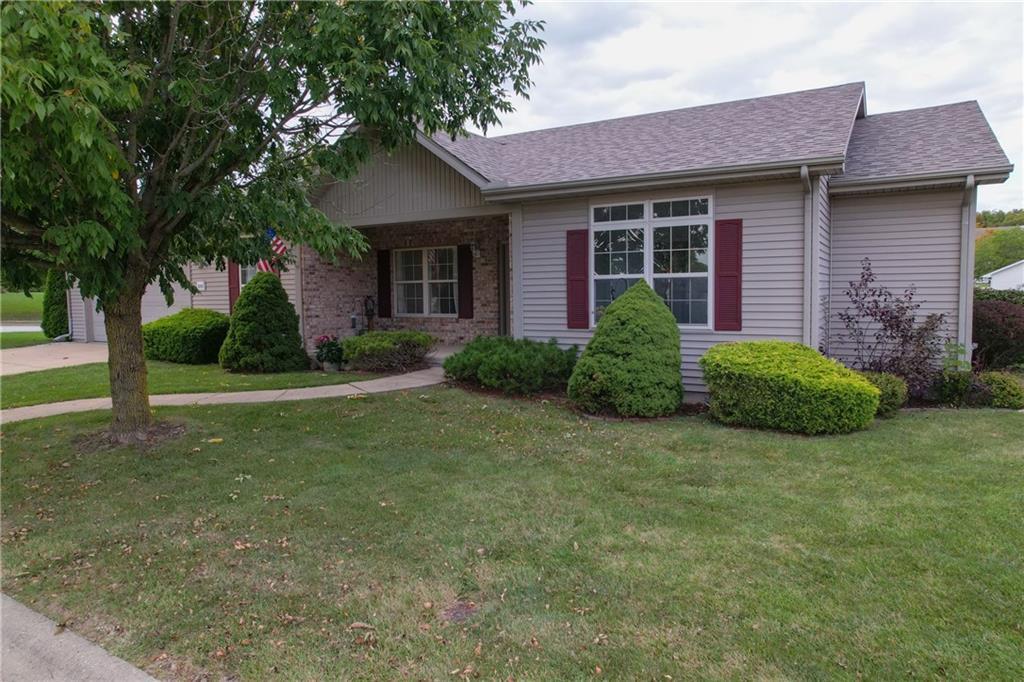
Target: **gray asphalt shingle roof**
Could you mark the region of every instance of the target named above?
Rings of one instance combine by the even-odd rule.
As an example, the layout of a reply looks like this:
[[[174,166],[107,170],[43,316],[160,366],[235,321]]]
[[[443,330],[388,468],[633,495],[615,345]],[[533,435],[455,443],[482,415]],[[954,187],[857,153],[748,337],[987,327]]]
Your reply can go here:
[[[849,146],[845,173],[833,181],[838,184],[862,180],[1002,168],[1010,164],[976,101],[867,116],[855,122]]]
[[[433,141],[488,179],[487,188],[509,188],[710,170],[833,159],[846,160],[846,174],[834,178],[838,182],[1009,166],[1007,159],[976,102],[970,102],[863,117],[864,83],[850,84],[493,137],[473,135],[455,140],[436,134]]]
[[[510,187],[782,162],[844,157],[852,123],[859,109],[864,88],[863,82],[838,86],[634,116],[488,138],[474,136],[453,141],[444,135],[434,137],[435,141],[497,185]]]

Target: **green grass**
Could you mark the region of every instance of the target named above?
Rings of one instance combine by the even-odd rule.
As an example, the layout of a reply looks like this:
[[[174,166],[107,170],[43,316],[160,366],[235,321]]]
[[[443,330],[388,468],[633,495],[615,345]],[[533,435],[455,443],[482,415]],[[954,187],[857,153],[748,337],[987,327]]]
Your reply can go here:
[[[225,372],[217,365],[188,365],[150,361],[148,379],[151,394],[223,392],[294,388],[335,384],[374,378],[378,375],[356,372],[338,372],[328,373],[311,371],[270,374],[237,374]],[[47,370],[14,375],[4,378],[0,398],[0,408],[5,409],[29,405],[110,395],[107,363],[94,363],[71,367]]]
[[[160,676],[184,678],[200,672],[243,679],[460,679],[452,670],[481,679],[584,679],[600,668],[606,679],[935,679],[1021,679],[1024,675],[1024,449],[1024,416],[991,410],[905,412],[850,436],[810,438],[724,428],[698,416],[632,423],[581,419],[556,405],[494,398],[443,387],[400,394],[285,404],[160,409],[157,416],[184,422],[186,435],[143,454],[132,450],[82,451],[78,438],[106,424],[104,413],[83,414],[5,425],[2,471],[3,590]],[[449,623],[442,613],[457,600],[474,603],[478,611],[463,623]],[[370,623],[376,630],[350,630],[352,622]]]
[[[42,310],[43,292],[34,292],[30,298],[21,292],[1,292],[0,297],[0,319],[7,323],[30,321],[39,321],[42,317]]]
[[[49,343],[50,339],[42,332],[0,332],[0,348],[15,348]]]

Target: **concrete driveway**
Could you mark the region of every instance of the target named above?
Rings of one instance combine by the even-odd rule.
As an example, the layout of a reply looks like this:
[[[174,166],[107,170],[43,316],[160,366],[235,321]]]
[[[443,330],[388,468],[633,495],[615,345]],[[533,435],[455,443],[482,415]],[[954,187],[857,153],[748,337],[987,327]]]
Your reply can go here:
[[[0,376],[4,376],[48,369],[107,361],[107,343],[94,343],[62,342],[0,350]]]

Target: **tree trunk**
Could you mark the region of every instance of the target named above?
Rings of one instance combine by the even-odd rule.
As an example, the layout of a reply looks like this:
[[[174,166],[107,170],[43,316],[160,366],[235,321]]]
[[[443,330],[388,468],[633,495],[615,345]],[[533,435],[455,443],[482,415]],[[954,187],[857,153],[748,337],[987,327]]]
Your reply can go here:
[[[145,284],[128,285],[113,303],[104,305],[105,324],[109,357],[108,364],[113,413],[110,433],[116,441],[124,443],[137,442],[145,439],[148,428],[152,422],[148,396],[147,370],[143,353],[143,341],[141,327],[141,302]]]

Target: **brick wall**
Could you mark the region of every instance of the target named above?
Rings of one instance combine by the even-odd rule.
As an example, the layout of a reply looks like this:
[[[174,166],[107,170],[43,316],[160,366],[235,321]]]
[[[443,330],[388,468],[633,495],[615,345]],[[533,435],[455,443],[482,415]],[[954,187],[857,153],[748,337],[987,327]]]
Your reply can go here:
[[[440,338],[443,343],[463,343],[481,334],[497,334],[499,330],[498,267],[498,245],[508,243],[508,215],[491,216],[382,226],[362,229],[371,245],[371,251],[358,260],[343,258],[338,265],[332,264],[307,247],[302,248],[302,291],[304,331],[307,348],[312,352],[315,338],[324,334],[352,335],[351,314],[357,314],[360,326],[364,326],[363,303],[366,296],[377,297],[377,250],[445,246],[474,245],[473,278],[474,316],[471,320],[446,317],[407,317],[375,318],[374,329],[413,329],[426,331]]]

